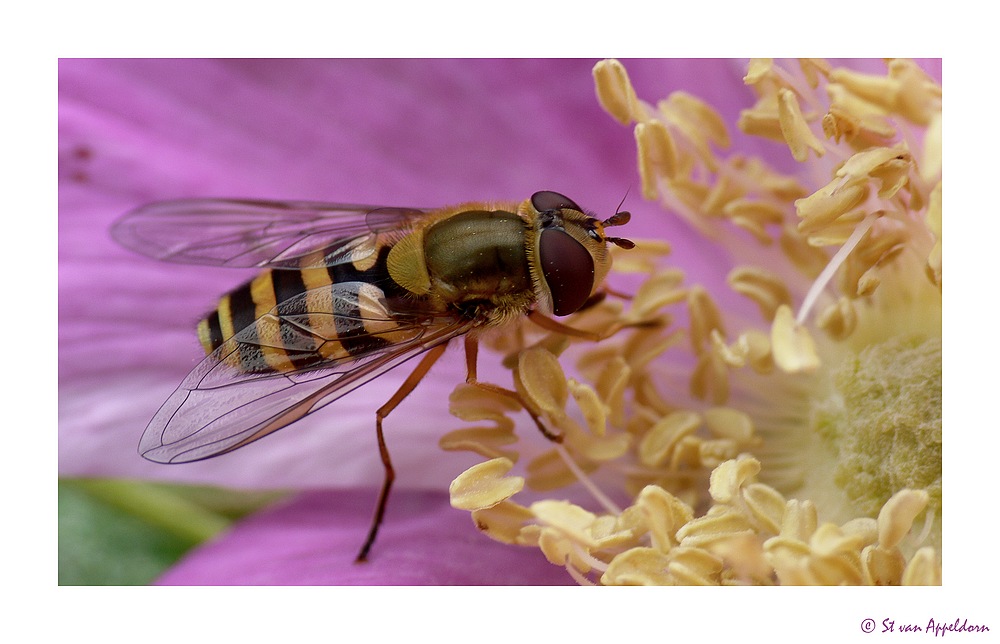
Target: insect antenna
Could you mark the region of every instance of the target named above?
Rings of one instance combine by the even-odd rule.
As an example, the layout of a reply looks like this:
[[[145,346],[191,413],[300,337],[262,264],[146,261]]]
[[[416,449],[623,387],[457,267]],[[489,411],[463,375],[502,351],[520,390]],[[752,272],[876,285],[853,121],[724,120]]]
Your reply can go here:
[[[602,222],[602,227],[608,227],[621,226],[626,224],[630,221],[631,213],[627,211],[622,211],[621,207],[627,197],[628,191],[626,193],[616,210],[615,214]],[[635,243],[627,239],[616,237],[606,237],[606,241],[610,242],[624,249],[631,249],[635,247]]]
[[[625,250],[629,250],[635,248],[635,243],[630,240],[624,238],[614,237],[607,237],[606,240]]]

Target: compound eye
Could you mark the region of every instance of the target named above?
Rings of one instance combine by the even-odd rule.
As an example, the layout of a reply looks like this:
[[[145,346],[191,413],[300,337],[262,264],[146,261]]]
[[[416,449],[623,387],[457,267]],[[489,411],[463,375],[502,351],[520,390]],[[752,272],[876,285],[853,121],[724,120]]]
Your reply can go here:
[[[554,228],[541,231],[539,243],[539,256],[543,277],[552,296],[554,314],[558,316],[570,315],[580,309],[590,296],[594,283],[594,261],[589,251],[579,242],[563,230]]]
[[[532,205],[539,212],[544,212],[566,208],[578,211],[583,212],[581,208],[568,198],[558,193],[550,191],[540,191],[533,194],[531,198]]]

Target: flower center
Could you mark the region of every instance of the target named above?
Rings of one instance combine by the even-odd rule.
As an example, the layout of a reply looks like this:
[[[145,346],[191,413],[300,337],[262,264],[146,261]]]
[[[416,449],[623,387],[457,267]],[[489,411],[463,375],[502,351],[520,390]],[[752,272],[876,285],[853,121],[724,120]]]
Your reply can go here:
[[[837,464],[832,478],[855,511],[874,517],[885,502],[899,489],[925,489],[932,496],[928,509],[938,514],[941,508],[942,378],[942,343],[939,337],[908,336],[869,345],[859,353],[850,355],[832,371],[830,395],[814,405],[813,425],[825,446],[834,452]]]

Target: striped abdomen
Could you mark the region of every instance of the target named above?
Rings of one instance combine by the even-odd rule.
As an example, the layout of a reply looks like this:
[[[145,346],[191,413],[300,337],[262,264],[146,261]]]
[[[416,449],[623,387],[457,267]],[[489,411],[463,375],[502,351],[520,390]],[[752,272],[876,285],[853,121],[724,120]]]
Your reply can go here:
[[[323,268],[265,270],[247,283],[222,297],[216,309],[198,324],[198,334],[205,351],[211,353],[234,337],[234,351],[226,360],[246,372],[282,372],[307,368],[333,360],[353,358],[413,336],[417,331],[400,329],[386,302],[399,300],[406,292],[387,275],[384,250],[362,267],[349,263]]]

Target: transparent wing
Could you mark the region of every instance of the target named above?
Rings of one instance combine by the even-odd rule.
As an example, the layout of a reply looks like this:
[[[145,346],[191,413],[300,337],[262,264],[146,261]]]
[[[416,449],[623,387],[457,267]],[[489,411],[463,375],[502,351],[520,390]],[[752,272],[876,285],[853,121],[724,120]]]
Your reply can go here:
[[[373,253],[378,246],[400,236],[412,226],[416,218],[426,213],[426,209],[310,202],[212,199],[196,199],[155,202],[141,207],[125,215],[112,226],[111,234],[120,245],[144,255],[169,262],[237,267],[308,268],[333,265],[363,258]]]
[[[305,311],[308,293],[277,306],[266,323],[281,329],[281,346],[304,363],[310,355],[320,361],[304,368],[280,372],[248,373],[240,367],[240,351],[262,352],[275,346],[273,333],[261,333],[260,321],[241,331],[203,360],[186,378],[156,413],[141,438],[138,452],[147,459],[164,463],[192,462],[229,452],[282,428],[429,349],[467,332],[472,327],[468,321],[448,318],[391,317],[377,304],[362,305],[355,314],[318,314]],[[370,347],[357,355],[323,358],[325,343],[342,341],[346,332],[357,346]],[[335,298],[352,299],[351,305],[357,307],[357,299],[350,296],[350,284],[334,285]],[[365,327],[382,327],[380,331],[364,332]],[[336,326],[338,334],[329,333]]]

